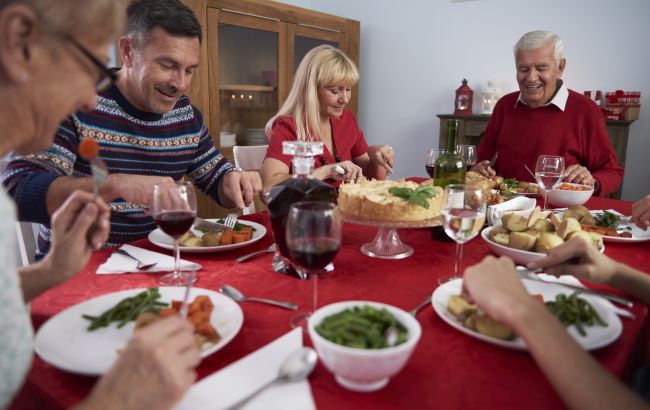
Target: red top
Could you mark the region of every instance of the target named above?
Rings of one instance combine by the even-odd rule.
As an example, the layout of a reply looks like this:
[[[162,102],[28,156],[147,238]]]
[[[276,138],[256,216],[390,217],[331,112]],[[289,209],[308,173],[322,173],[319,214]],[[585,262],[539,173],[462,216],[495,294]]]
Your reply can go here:
[[[359,128],[356,120],[354,116],[350,111],[344,110],[340,119],[334,117],[330,117],[330,122],[332,133],[333,141],[339,161],[335,160],[334,156],[325,145],[323,155],[315,157],[315,169],[325,164],[320,158],[324,158],[326,164],[331,164],[356,158],[368,152],[368,145],[364,137],[363,133]],[[289,116],[281,116],[274,123],[269,140],[269,146],[266,154],[266,158],[273,158],[279,160],[289,167],[291,173],[291,156],[282,154],[282,141],[297,141],[297,133],[294,118]]]
[[[624,172],[618,161],[607,134],[604,120],[597,106],[589,99],[569,89],[565,112],[554,105],[532,108],[523,103],[517,101],[519,93],[515,92],[502,97],[496,105],[478,150],[478,161],[490,159],[495,151],[499,153],[495,168],[498,174],[504,177],[533,182],[533,178],[524,167],[524,163],[534,172],[538,156],[543,154],[564,156],[566,167],[577,163],[586,167],[598,182],[596,195],[605,195],[616,191],[620,185]]]

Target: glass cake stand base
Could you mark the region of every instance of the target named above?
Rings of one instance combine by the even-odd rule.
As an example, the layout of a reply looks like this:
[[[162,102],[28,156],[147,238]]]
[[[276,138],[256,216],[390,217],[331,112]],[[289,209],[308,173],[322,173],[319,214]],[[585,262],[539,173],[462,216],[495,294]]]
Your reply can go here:
[[[374,242],[367,243],[361,246],[361,252],[366,255],[372,257],[386,259],[400,259],[408,257],[414,253],[414,249],[410,246],[403,243],[400,239],[396,228],[392,228],[380,227],[373,241]]]
[[[345,222],[378,227],[378,231],[373,241],[362,245],[360,249],[363,254],[371,257],[385,259],[402,259],[410,256],[414,253],[414,249],[410,246],[402,242],[398,235],[397,228],[423,228],[437,226],[442,224],[442,219],[440,217],[419,221],[381,221],[361,219],[354,216],[343,213]]]

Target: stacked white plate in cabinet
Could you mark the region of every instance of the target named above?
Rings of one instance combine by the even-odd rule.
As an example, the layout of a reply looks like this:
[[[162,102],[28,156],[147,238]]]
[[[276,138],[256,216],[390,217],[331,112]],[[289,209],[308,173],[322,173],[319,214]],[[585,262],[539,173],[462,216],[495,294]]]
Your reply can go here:
[[[236,134],[231,132],[222,132],[224,131],[220,132],[220,146],[223,147],[231,147],[235,145],[236,143]]]
[[[266,137],[264,128],[250,128],[246,130],[245,139],[245,145],[264,145],[268,144],[268,138]]]

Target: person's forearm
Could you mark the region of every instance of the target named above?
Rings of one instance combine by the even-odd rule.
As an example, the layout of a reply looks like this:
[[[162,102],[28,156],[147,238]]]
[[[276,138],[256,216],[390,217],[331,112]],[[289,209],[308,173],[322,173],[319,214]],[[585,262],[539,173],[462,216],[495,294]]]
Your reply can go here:
[[[51,215],[58,209],[75,190],[81,190],[89,192],[92,192],[92,183],[93,185],[92,177],[65,177],[61,176],[54,180],[47,191],[46,198],[46,205],[48,213]]]
[[[59,275],[53,271],[48,258],[47,257],[39,262],[34,263],[24,267],[19,270],[22,291],[25,302],[29,302],[51,287],[55,286],[60,283]]]
[[[618,263],[618,268],[612,277],[608,284],[609,285],[632,295],[647,304],[650,304],[650,275],[622,263]]]
[[[270,175],[264,175],[262,180],[263,182],[263,190],[262,192],[266,193],[270,191],[271,187],[280,183],[292,177],[292,175],[288,173],[275,173]]]
[[[574,409],[600,409],[623,408],[627,409],[646,408],[644,402],[600,365],[576,343],[559,321],[550,314],[545,305],[533,300],[513,314],[513,318],[510,324],[518,335],[523,339],[537,364],[568,407]]]
[[[46,204],[48,212],[50,215],[59,208],[74,191],[79,190],[89,192],[93,191],[93,177],[59,177],[52,182],[46,194]],[[120,191],[121,177],[126,176],[125,174],[110,174],[105,182],[100,188],[99,194],[104,201],[108,203],[120,197]]]

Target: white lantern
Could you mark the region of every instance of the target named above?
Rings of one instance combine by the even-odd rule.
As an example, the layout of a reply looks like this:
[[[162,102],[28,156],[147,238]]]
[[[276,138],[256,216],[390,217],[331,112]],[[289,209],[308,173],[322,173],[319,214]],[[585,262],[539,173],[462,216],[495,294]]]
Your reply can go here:
[[[491,114],[497,102],[502,96],[503,94],[496,80],[488,80],[488,86],[482,93],[482,114]]]

